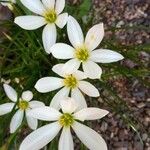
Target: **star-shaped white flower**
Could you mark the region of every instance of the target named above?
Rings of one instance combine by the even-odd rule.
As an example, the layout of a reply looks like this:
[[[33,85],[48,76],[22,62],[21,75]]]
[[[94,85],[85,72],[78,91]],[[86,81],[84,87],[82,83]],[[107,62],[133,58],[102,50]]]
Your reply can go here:
[[[104,30],[103,23],[98,24],[92,27],[88,32],[86,36],[85,41],[84,39],[82,31],[80,26],[76,20],[72,17],[70,16],[68,19],[67,28],[68,36],[70,41],[73,46],[73,47],[63,43],[57,43],[51,47],[51,51],[54,57],[60,59],[72,59],[65,63],[64,70],[65,70],[69,73],[71,73],[75,71],[79,68],[81,63],[84,71],[87,76],[92,79],[97,79],[101,78],[102,70],[96,63],[109,63],[118,61],[123,59],[123,56],[120,54],[111,50],[105,49],[99,49],[95,50],[102,40],[104,36]]]
[[[27,91],[23,92],[21,98],[20,97],[18,102],[17,103],[18,97],[16,91],[10,86],[6,84],[3,84],[5,92],[8,97],[12,102],[11,103],[7,103],[0,105],[0,116],[4,115],[11,112],[15,106],[16,104],[16,108],[14,109],[17,109],[16,113],[14,115],[11,120],[10,127],[10,133],[14,133],[18,128],[21,124],[23,120],[24,116],[24,112],[25,113],[26,119],[29,127],[34,130],[37,128],[38,123],[37,119],[34,118],[29,115],[29,112],[34,108],[41,107],[45,106],[44,103],[37,101],[33,100],[32,102],[31,100],[33,97],[33,93],[31,91]]]
[[[91,150],[107,150],[107,146],[104,140],[100,135],[90,128],[78,122],[78,121],[93,120],[100,119],[109,113],[108,112],[108,111],[97,108],[85,108],[79,111],[75,111],[77,110],[77,106],[76,102],[72,99],[71,98],[67,98],[67,99],[61,101],[61,105],[62,113],[57,110],[53,108],[49,107],[36,108],[31,111],[30,110],[30,115],[35,118],[40,120],[53,122],[38,129],[34,131],[25,138],[21,145],[19,150],[32,150],[30,149],[38,150],[42,148],[46,145],[53,140],[60,130],[62,129],[62,132],[59,141],[58,149],[61,150],[74,150],[73,138],[72,137],[70,129],[72,128],[78,137],[83,143],[85,145]]]
[[[46,93],[58,89],[60,90],[53,98],[50,105],[52,107],[58,109],[60,108],[60,100],[64,97],[69,96],[69,93],[71,93],[71,97],[77,100],[77,101],[79,105],[79,109],[87,107],[87,105],[84,97],[81,91],[87,95],[91,97],[97,97],[99,96],[99,92],[93,85],[86,81],[83,80],[87,78],[83,72],[78,70],[72,74],[68,74],[64,72],[63,71],[64,64],[56,64],[52,69],[55,73],[64,78],[52,77],[45,77],[38,80],[35,86],[36,90],[42,93]]]
[[[61,13],[63,10],[65,6],[65,0],[25,0],[21,0],[22,4],[26,7],[31,11],[39,15],[35,16],[36,15],[20,16],[15,18],[15,23],[17,24],[24,29],[29,30],[33,30],[39,28],[44,25],[47,24],[44,28],[42,36],[43,42],[44,47],[46,52],[49,54],[50,52],[50,48],[54,43],[55,45],[57,37],[56,24],[59,28],[63,28],[67,22],[68,17],[68,13]]]

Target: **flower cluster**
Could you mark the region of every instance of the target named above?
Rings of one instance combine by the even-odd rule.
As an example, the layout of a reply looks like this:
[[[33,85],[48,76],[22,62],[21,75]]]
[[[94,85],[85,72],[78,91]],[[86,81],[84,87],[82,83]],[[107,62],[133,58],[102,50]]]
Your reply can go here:
[[[0,105],[0,116],[15,110],[16,112],[12,118],[10,125],[10,132],[13,133],[19,128],[25,115],[28,124],[31,129],[35,130],[25,138],[21,145],[19,150],[32,150],[30,149],[38,150],[42,148],[54,139],[58,133],[62,128],[62,132],[60,137],[58,146],[59,150],[74,150],[73,139],[71,133],[72,128],[80,140],[91,150],[107,150],[107,145],[101,136],[93,130],[81,123],[87,120],[92,120],[99,119],[108,114],[108,111],[92,107],[87,107],[87,104],[84,95],[85,94],[91,97],[99,97],[100,95],[98,89],[90,83],[85,80],[90,79],[101,79],[102,69],[97,63],[107,63],[116,62],[123,59],[123,55],[111,50],[97,48],[101,42],[104,36],[104,27],[103,23],[96,24],[88,31],[85,38],[84,38],[82,30],[79,24],[75,18],[71,16],[68,16],[68,13],[62,13],[65,6],[65,0],[20,0],[24,6],[30,10],[34,15],[22,16],[16,17],[14,22],[22,28],[28,30],[32,30],[37,29],[45,25],[42,35],[43,45],[47,54],[51,54],[58,59],[67,60],[67,62],[63,64],[56,64],[51,70],[61,77],[50,76],[39,79],[35,85],[36,90],[41,93],[45,93],[60,89],[54,96],[50,103],[50,106],[45,106],[43,102],[32,100],[33,96],[32,91],[27,91],[23,92],[21,97],[19,97],[14,89],[8,85],[4,84],[5,93],[12,102]],[[56,43],[57,39],[57,33],[56,26],[62,29],[67,23],[67,32],[69,40],[72,46],[65,43]],[[38,120],[49,121],[50,123],[37,129],[38,124]]]

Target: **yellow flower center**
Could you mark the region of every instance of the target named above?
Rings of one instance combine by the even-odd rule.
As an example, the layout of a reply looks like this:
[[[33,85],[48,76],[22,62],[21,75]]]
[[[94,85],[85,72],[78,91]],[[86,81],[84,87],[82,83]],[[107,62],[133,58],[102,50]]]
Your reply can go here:
[[[76,87],[78,82],[77,83],[77,79],[72,75],[68,75],[64,80],[64,85],[69,88],[71,88],[71,89]]]
[[[47,11],[44,15],[46,22],[50,23],[54,23],[56,20],[57,19],[57,15],[54,9]]]
[[[76,49],[75,55],[78,60],[82,62],[83,62],[87,61],[90,55],[89,56],[89,51],[84,47],[82,48]]]
[[[23,110],[26,110],[29,106],[29,102],[22,100],[21,100],[18,105],[19,108]]]
[[[62,125],[64,127],[70,127],[74,122],[74,118],[72,114],[66,113],[62,115],[59,120],[60,125]]]

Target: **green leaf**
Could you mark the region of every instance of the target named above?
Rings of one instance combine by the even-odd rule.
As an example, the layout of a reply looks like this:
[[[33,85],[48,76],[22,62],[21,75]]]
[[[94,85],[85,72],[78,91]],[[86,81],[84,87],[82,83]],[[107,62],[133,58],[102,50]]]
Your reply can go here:
[[[90,0],[84,0],[82,4],[80,5],[78,9],[79,9],[79,16],[83,17],[84,16],[88,14],[92,5],[92,1]]]

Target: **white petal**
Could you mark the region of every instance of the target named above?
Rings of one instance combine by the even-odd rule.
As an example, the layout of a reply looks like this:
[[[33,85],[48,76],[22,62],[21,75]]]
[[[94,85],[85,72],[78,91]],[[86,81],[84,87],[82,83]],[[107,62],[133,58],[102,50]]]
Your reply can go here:
[[[61,115],[61,113],[55,109],[53,108],[51,108],[47,106],[44,107],[36,108],[35,108],[31,110],[28,112],[28,116],[41,120],[46,121],[55,121],[59,119]]]
[[[117,52],[111,50],[105,49],[99,49],[94,51],[91,53],[91,55],[90,59],[95,62],[106,63],[116,62],[125,58],[120,54]]]
[[[93,107],[89,108],[85,108],[75,113],[74,116],[77,120],[83,121],[88,120],[93,120],[100,119],[107,115],[109,112],[105,110],[97,108],[91,108]]]
[[[68,97],[70,89],[65,87],[63,88],[59,91],[58,91],[51,101],[50,106],[51,107],[52,107],[58,110],[60,109],[60,101],[66,97]]]
[[[3,0],[3,2],[0,2],[1,5],[6,6],[9,8],[9,5],[10,7],[12,3],[16,3],[16,0]]]
[[[72,47],[66,44],[62,43],[58,43],[54,45],[53,45],[50,50],[51,51],[53,56],[58,59],[67,59],[74,58],[75,49]]]
[[[79,47],[83,46],[84,39],[82,30],[79,24],[76,20],[76,19],[70,16],[69,15],[67,26],[67,31],[69,39],[72,44],[75,48],[79,48]]]
[[[37,14],[42,15],[45,11],[45,9],[43,5],[40,0],[20,0],[25,7],[26,7],[31,11]]]
[[[83,68],[85,75],[89,77],[91,79],[100,79],[101,77],[102,71],[101,67],[94,62],[92,61],[88,61],[84,63],[83,64]]]
[[[87,79],[87,77],[84,72],[78,70],[72,74],[79,80]]]
[[[54,122],[54,123],[49,124],[42,127],[36,130],[27,136],[23,141],[21,145],[19,150],[38,150],[42,148],[55,138],[55,137],[58,133],[60,131],[61,127],[58,122]]]
[[[92,27],[88,32],[85,40],[85,44],[88,49],[92,51],[93,50],[99,45],[102,40],[104,36],[104,30],[103,23],[99,23],[101,24],[98,24]]]
[[[14,22],[22,28],[28,30],[32,30],[37,29],[41,27],[46,24],[45,19],[43,17],[37,16],[33,16],[30,15],[26,16],[20,16],[15,18]]]
[[[62,150],[74,150],[73,140],[72,137],[71,133],[70,128],[63,128],[62,133],[59,140],[59,148],[57,149]]]
[[[12,111],[15,104],[13,103],[7,103],[0,105],[0,116],[4,115],[11,112]]]
[[[40,79],[39,79],[36,84],[35,87],[37,90],[38,91],[42,93],[46,93],[52,91],[53,91],[62,87],[63,87],[63,79],[58,78],[54,77],[45,77]]]
[[[62,111],[65,113],[71,113],[75,111],[78,107],[78,106],[77,102],[73,99],[68,97],[69,98],[66,98],[62,100],[61,101],[60,103]]]
[[[15,90],[10,86],[6,84],[3,85],[4,89],[4,90],[9,99],[13,101],[14,102],[18,101],[17,100],[17,94]]]
[[[78,103],[78,107],[76,111],[80,110],[87,107],[87,104],[85,99],[83,95],[78,88],[74,88],[76,89],[72,89],[71,93],[71,97]]]
[[[59,76],[64,77],[65,77],[65,75],[63,69],[64,64],[58,64],[54,66],[53,65],[52,71],[59,75]]]
[[[26,117],[28,125],[32,130],[36,130],[38,126],[38,120],[27,115],[26,116]]]
[[[55,0],[42,0],[42,2],[46,8],[50,10],[54,9],[55,4]]]
[[[50,48],[56,43],[57,35],[57,33],[55,24],[47,24],[44,28],[42,35],[42,38],[45,51],[49,54],[50,54],[51,50],[50,52]]]
[[[55,10],[57,14],[60,14],[63,10],[65,6],[65,0],[56,0],[56,3]]]
[[[79,83],[79,87],[81,90],[82,91],[89,96],[93,97],[97,97],[100,96],[98,89],[94,87],[91,83],[84,81],[80,81]]]
[[[34,108],[43,107],[46,105],[42,102],[38,101],[36,101],[35,100],[30,102],[29,103],[30,108]]]
[[[15,5],[16,1],[17,0],[3,0],[3,2],[0,2],[1,5],[6,6],[11,10],[12,10],[12,3],[14,3]]]
[[[6,6],[9,8],[11,6],[13,6],[6,0],[5,1],[3,0],[5,2],[0,2],[1,5]]]
[[[96,132],[90,128],[77,122],[75,122],[72,127],[73,127],[74,130],[79,139],[81,140],[83,144],[87,146],[90,150],[107,150],[107,146],[103,138]]]
[[[22,99],[26,101],[30,101],[33,97],[33,93],[30,91],[24,91],[22,94]]]
[[[0,2],[0,4],[4,6],[8,6],[8,3],[4,2]]]
[[[64,67],[65,64],[58,64],[52,67],[54,68],[52,68],[53,72],[54,72],[60,76],[62,77],[66,77],[68,75],[65,71],[63,67]],[[78,70],[74,72],[73,75],[74,76],[79,80],[82,80],[87,78],[88,77],[84,74],[85,73],[79,70]]]
[[[81,63],[79,63],[81,62],[76,59],[72,59],[67,62],[65,64],[63,68],[63,70],[65,73],[66,74],[71,74],[75,72],[79,69]]]
[[[55,23],[56,23],[59,28],[63,28],[66,24],[68,20],[68,13],[62,13],[64,14],[60,14],[57,19]]]
[[[14,115],[11,121],[10,126],[10,133],[14,133],[19,127],[21,124],[23,120],[24,112],[23,110],[18,110]]]

